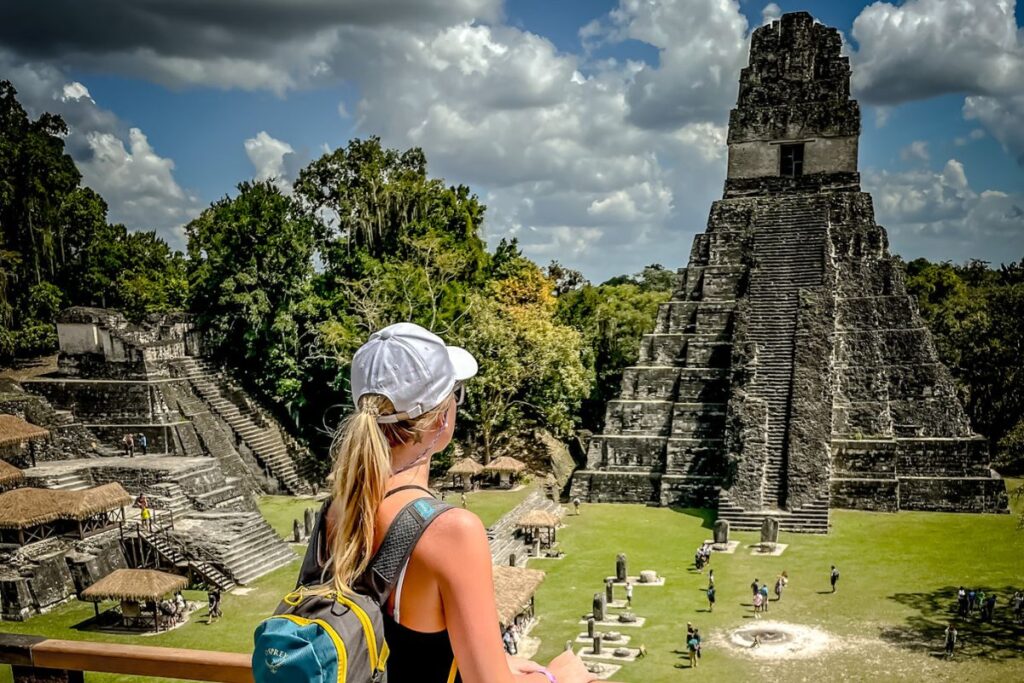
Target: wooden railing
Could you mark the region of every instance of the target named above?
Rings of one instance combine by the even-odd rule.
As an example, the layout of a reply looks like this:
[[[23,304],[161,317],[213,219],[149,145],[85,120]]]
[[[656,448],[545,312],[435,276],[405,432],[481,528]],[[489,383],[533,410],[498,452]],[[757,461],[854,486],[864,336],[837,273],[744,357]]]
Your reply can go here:
[[[48,639],[41,637],[0,633],[0,664],[12,665],[14,683],[83,683],[85,671],[154,677],[162,677],[223,683],[253,683],[250,655],[246,654],[159,647]]]
[[[7,664],[12,666],[14,683],[84,683],[84,672],[94,672],[227,683],[253,683],[250,654],[160,647],[51,639],[35,636],[0,633],[0,665]]]

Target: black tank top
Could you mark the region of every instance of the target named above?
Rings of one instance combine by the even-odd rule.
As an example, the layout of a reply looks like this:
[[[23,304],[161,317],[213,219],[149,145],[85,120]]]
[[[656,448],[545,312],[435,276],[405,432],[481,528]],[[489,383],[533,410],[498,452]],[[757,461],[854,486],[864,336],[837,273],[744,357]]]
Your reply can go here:
[[[461,675],[458,673],[453,651],[447,630],[435,632],[421,632],[410,629],[396,622],[385,607],[383,614],[386,640],[390,651],[387,668],[389,683],[462,683]],[[406,485],[395,488],[386,494],[385,498],[400,491],[410,489],[420,489],[433,496],[432,492],[417,485]]]
[[[385,634],[390,652],[387,667],[389,683],[462,683],[461,675],[458,673],[450,640],[446,630],[435,632],[421,632],[415,631],[395,622],[391,615],[385,612],[384,617]]]

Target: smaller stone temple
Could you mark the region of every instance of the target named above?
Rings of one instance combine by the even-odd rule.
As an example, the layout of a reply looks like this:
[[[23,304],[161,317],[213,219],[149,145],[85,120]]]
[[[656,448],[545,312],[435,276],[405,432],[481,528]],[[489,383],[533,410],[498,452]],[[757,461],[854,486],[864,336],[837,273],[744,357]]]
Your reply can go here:
[[[204,357],[200,337],[185,314],[160,315],[133,323],[118,312],[92,308],[70,308],[56,321],[60,346],[56,372],[14,382],[0,379],[0,560],[0,619],[24,619],[70,599],[115,569],[160,569],[185,576],[191,586],[229,590],[295,560],[295,554],[261,516],[255,502],[262,493],[308,493],[312,488],[302,469],[312,456],[223,370]]]
[[[766,516],[778,519],[784,530],[826,532],[830,508],[1006,512],[1005,484],[989,467],[989,444],[973,432],[950,375],[939,358],[930,333],[907,292],[900,263],[889,253],[886,231],[875,222],[871,196],[861,191],[857,163],[861,110],[850,94],[850,66],[839,32],[798,11],[753,31],[748,66],[741,71],[737,104],[729,117],[728,166],[723,197],[712,205],[706,231],[695,237],[688,266],[680,271],[677,290],[659,312],[654,330],[643,338],[638,365],[625,369],[620,396],[607,405],[604,431],[590,441],[586,467],[573,477],[572,494],[584,500],[652,503],[662,505],[714,505],[734,529],[758,529]]]

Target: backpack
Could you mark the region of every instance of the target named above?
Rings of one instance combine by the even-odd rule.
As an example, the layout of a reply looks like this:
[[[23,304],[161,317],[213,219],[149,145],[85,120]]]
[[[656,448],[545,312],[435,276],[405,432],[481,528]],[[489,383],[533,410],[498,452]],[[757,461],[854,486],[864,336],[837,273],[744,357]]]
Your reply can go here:
[[[431,498],[421,498],[408,503],[397,515],[367,570],[354,586],[355,592],[343,595],[334,592],[326,575],[328,554],[325,516],[331,501],[327,500],[318,514],[299,574],[296,590],[286,595],[273,615],[260,623],[255,630],[252,666],[255,683],[290,683],[297,681],[316,683],[387,683],[386,665],[389,653],[384,634],[382,606],[386,603],[417,542],[430,523],[451,506]]]

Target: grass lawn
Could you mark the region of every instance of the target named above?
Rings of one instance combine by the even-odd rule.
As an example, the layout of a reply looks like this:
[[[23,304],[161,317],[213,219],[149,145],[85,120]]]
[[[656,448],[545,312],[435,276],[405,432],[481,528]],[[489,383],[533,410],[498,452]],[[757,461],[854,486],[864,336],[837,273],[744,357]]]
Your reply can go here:
[[[502,516],[524,500],[533,490],[537,489],[538,484],[532,483],[523,486],[516,490],[482,490],[467,494],[467,508],[479,516],[485,526],[490,526]],[[449,504],[460,506],[460,496],[458,492],[448,494],[446,499]]]
[[[302,525],[305,509],[310,508],[317,512],[322,503],[311,498],[286,496],[263,496],[259,502],[259,510],[272,526],[282,537],[290,540],[292,537],[293,521],[297,519]]]
[[[713,512],[620,505],[584,505],[581,516],[566,517],[567,527],[559,536],[567,557],[561,561],[531,560],[531,566],[549,572],[536,600],[540,621],[532,633],[543,640],[537,659],[548,660],[585,627],[577,624],[607,575],[614,573],[615,554],[627,552],[631,574],[653,568],[668,579],[665,588],[639,587],[634,591],[634,611],[648,620],[644,627],[620,629],[634,638],[629,645],[646,644],[648,657],[624,667],[614,678],[623,683],[661,683],[695,677],[710,681],[1024,681],[1024,631],[1001,618],[1011,589],[1024,586],[1024,531],[1017,531],[1015,516],[913,513],[879,514],[848,511],[833,511],[833,532],[827,536],[782,535],[781,542],[790,544],[781,557],[754,557],[742,546],[732,555],[716,554],[712,561],[719,595],[714,613],[706,613],[706,577],[691,570],[693,550],[709,535]],[[73,629],[92,615],[92,605],[74,602],[23,623],[0,622],[0,631],[64,638],[248,652],[253,626],[273,610],[281,596],[291,588],[297,566],[293,564],[256,581],[248,595],[228,594],[223,601],[226,618],[209,627],[197,619],[174,631],[150,637],[105,636]],[[767,618],[824,629],[834,636],[835,647],[814,659],[757,660],[723,643],[725,633],[752,622],[748,587],[753,578],[770,581],[785,568],[791,581],[781,603],[772,603]],[[941,635],[956,588],[961,583],[999,592],[995,625],[964,624],[960,628],[962,649],[951,663],[933,656],[942,649]],[[485,491],[469,495],[469,507],[491,523],[528,493]],[[286,532],[310,500],[275,497],[264,500],[262,507],[277,529]],[[701,629],[707,644],[697,672],[687,672],[680,649],[687,620]],[[833,562],[842,570],[837,594],[828,594],[828,568]],[[133,677],[89,674],[88,681],[138,681]],[[745,545],[756,540],[756,534],[734,534]],[[0,683],[11,681],[9,669],[0,666]],[[203,601],[206,594],[192,593],[188,598]]]
[[[645,643],[649,656],[623,668],[614,678],[625,683],[672,681],[699,675],[700,680],[849,681],[1024,681],[1024,628],[1011,626],[1002,613],[1014,588],[1024,589],[1024,532],[1016,529],[1016,516],[833,511],[833,530],[829,536],[781,535],[780,542],[790,545],[780,557],[752,557],[744,546],[759,539],[753,532],[733,535],[743,542],[733,555],[716,554],[712,560],[718,594],[714,613],[707,613],[706,576],[691,570],[694,550],[710,533],[711,512],[699,510],[673,510],[635,506],[585,505],[580,516],[566,517],[568,528],[559,535],[568,557],[562,561],[531,560],[530,566],[549,572],[536,598],[540,621],[533,633],[544,641],[537,659],[547,660],[563,649],[565,641],[586,629],[576,621],[589,610],[594,592],[602,590],[603,577],[614,574],[616,552],[627,552],[631,574],[653,568],[668,579],[665,588],[639,587],[634,590],[634,612],[649,619],[641,629],[625,627],[618,630],[633,637],[630,646]],[[791,580],[780,604],[773,601],[766,619],[819,627],[834,635],[838,647],[814,659],[758,660],[721,642],[732,629],[753,624],[749,585],[754,578],[770,582],[785,569]],[[960,583],[999,593],[995,625],[964,624],[959,627],[962,649],[951,663],[935,657]],[[706,644],[699,668],[690,675],[681,652],[687,620],[702,631]],[[830,595],[828,577],[830,563],[842,571],[837,593]]]

